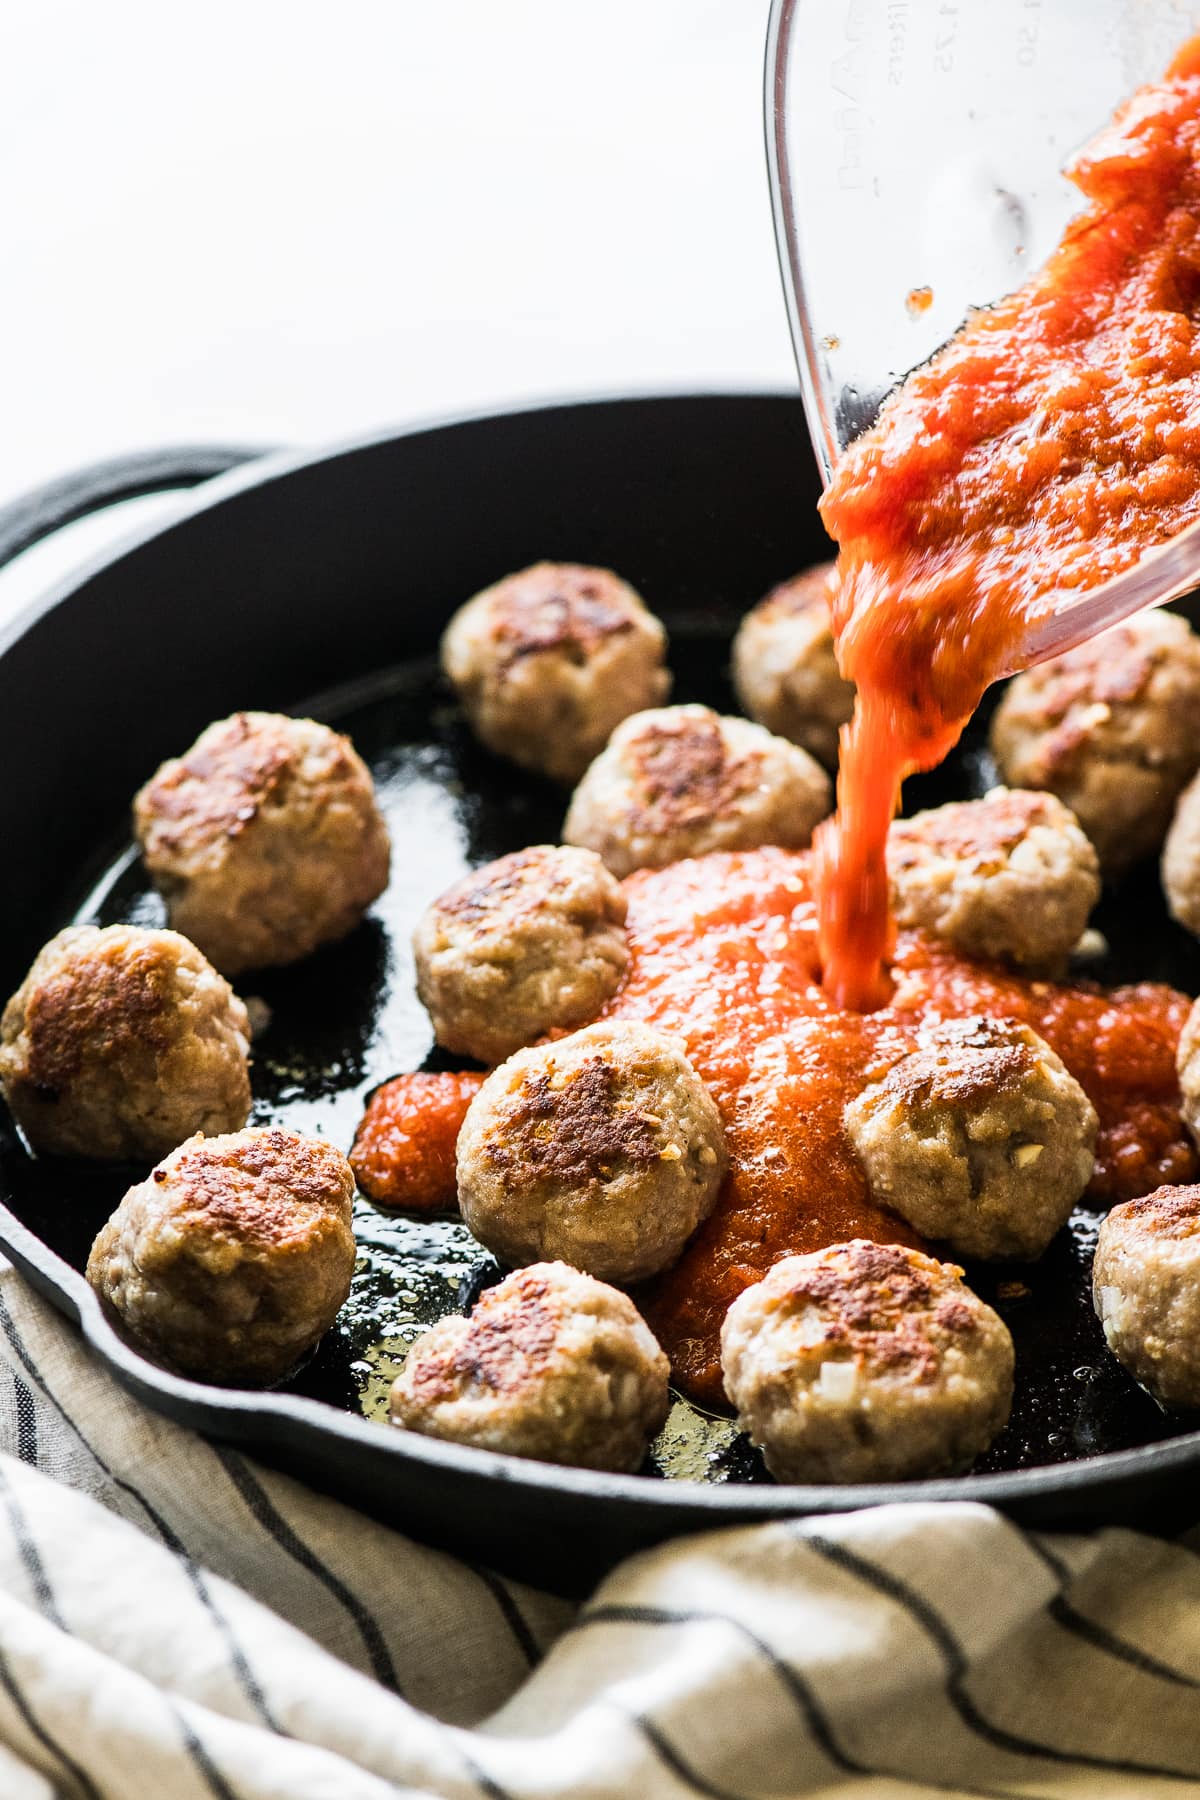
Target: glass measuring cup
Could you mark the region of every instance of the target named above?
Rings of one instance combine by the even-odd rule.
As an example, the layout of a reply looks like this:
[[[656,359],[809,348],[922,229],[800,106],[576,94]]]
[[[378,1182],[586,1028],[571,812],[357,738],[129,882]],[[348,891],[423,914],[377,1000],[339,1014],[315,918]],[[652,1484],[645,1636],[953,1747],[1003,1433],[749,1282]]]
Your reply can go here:
[[[767,146],[780,263],[809,427],[825,479],[845,446],[873,421],[886,394],[955,333],[972,307],[989,304],[1022,284],[1050,255],[1081,199],[1060,169],[1138,85],[1161,76],[1178,47],[1200,29],[1200,0],[772,0],[765,75]],[[1064,593],[1023,648],[1022,665],[1060,653],[1106,626],[1200,585],[1200,523],[1147,553],[1128,570],[1090,591]]]

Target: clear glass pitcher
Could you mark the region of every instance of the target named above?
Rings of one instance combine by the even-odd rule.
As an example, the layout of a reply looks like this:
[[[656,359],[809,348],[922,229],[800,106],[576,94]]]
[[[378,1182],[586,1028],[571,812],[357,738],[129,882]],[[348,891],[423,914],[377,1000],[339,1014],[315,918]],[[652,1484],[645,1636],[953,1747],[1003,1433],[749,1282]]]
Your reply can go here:
[[[767,57],[767,143],[780,261],[810,431],[826,479],[842,449],[873,420],[886,394],[955,332],[971,307],[991,303],[1022,284],[1052,252],[1080,200],[1061,168],[1138,85],[1161,76],[1179,46],[1200,29],[1200,0],[772,0]],[[1100,588],[1065,597],[1026,649],[1026,663],[1055,653],[1142,607],[1175,597],[1200,583],[1200,527],[1191,527]]]

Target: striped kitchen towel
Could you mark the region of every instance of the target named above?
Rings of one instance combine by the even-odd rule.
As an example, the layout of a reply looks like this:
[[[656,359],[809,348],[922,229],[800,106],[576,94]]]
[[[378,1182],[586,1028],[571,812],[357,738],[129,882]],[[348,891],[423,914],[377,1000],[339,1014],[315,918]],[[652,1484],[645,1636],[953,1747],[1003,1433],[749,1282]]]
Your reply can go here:
[[[783,1795],[862,1800],[973,1795],[1136,1800],[1200,1794],[1200,1557],[1192,1547],[1116,1530],[1075,1537],[1024,1532],[983,1506],[918,1504],[706,1534],[631,1559],[579,1609],[488,1573],[485,1541],[471,1564],[441,1555],[143,1410],[85,1353],[77,1336],[4,1265],[0,1270],[0,1798],[16,1800],[381,1800],[388,1796],[757,1800]]]

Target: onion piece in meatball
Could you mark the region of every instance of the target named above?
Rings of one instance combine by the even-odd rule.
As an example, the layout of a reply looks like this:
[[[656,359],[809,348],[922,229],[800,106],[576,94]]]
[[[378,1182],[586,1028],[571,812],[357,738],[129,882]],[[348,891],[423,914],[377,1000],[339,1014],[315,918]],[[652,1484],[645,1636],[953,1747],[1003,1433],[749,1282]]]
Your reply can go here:
[[[745,616],[732,645],[732,674],[739,702],[754,720],[775,734],[801,746],[828,769],[837,768],[839,729],[850,720],[854,706],[855,686],[840,675],[834,649],[829,611],[829,587],[835,565],[825,562],[777,586]]]
[[[1107,1215],[1100,1230],[1093,1266],[1093,1299],[1109,1348],[1129,1373],[1165,1407],[1200,1407],[1200,1187],[1165,1187],[1147,1196],[1118,1205]]]
[[[129,1191],[95,1240],[87,1267],[87,1279],[136,1345],[185,1373],[224,1382],[264,1385],[283,1378],[328,1329],[349,1292],[356,1254],[351,1221],[353,1178],[345,1157],[327,1142],[275,1128],[260,1128],[209,1138],[197,1136],[181,1146]]]
[[[245,1124],[252,1103],[247,1060],[251,1027],[245,1005],[193,944],[175,932],[120,926],[64,929],[43,948],[0,1019],[0,1087],[18,1124],[36,1151],[96,1160],[155,1160],[197,1131],[235,1131]]]
[[[666,632],[631,586],[607,569],[543,561],[508,577],[469,600],[453,617],[442,639],[442,663],[476,735],[489,749],[527,768],[564,783],[575,782],[606,743],[614,727],[628,715],[666,699],[671,679],[664,665]]]
[[[1200,641],[1180,615],[1153,610],[1136,616],[1056,658],[1030,670],[1011,681],[991,723],[991,745],[1003,778],[1011,787],[1049,789],[1068,805],[1095,846],[1104,872],[1118,873],[1161,848],[1178,794],[1200,767]]]
[[[564,828],[565,841],[593,849],[618,878],[642,867],[657,867],[711,851],[753,848],[769,844],[801,849],[809,844],[813,829],[833,803],[829,778],[809,754],[745,720],[720,716],[705,706],[685,705],[640,713],[617,728],[608,746],[587,771],[572,799]]]
[[[720,1341],[725,1384],[741,1425],[763,1452],[768,1468],[780,1481],[844,1483],[903,1479],[963,1471],[988,1447],[1008,1420],[1012,1397],[1014,1354],[1010,1334],[1000,1317],[961,1282],[962,1270],[910,1248],[859,1239],[783,1260],[735,1300],[725,1319]]]
[[[484,1293],[469,1317],[446,1316],[414,1344],[391,1390],[390,1414],[395,1425],[446,1440],[535,1459],[586,1468],[631,1472],[643,1461],[649,1441],[664,1423],[669,1404],[667,1359],[630,1300],[617,1290],[559,1262],[543,1262],[521,1269]]]
[[[925,929],[970,957],[1005,960],[1020,967],[1059,973],[1084,932],[1101,888],[1097,853],[1068,808],[1053,794],[997,788],[982,799],[948,804],[894,823],[888,838],[888,870],[893,912],[899,926]]]
[[[625,1284],[645,1279],[676,1260],[688,1238],[711,1210],[727,1167],[724,1135],[716,1106],[677,1041],[643,1025],[611,1020],[552,1043],[520,1051],[489,1076],[469,1109],[458,1138],[458,1189],[461,1214],[473,1234],[502,1261],[518,1266],[537,1260],[560,1260],[604,1280]]]
[[[348,739],[316,721],[249,711],[210,725],[182,758],[165,762],[134,800],[135,828],[148,872],[165,898],[170,924],[194,941],[223,973],[290,964],[347,935],[388,882],[390,845],[369,772]]]
[[[460,880],[425,911],[413,935],[418,994],[430,1013],[438,1043],[450,1050],[493,1065],[553,1029],[569,1029],[593,1020],[620,983],[629,959],[625,933],[626,899],[615,879],[592,851],[569,846],[537,846],[501,858]]]
[[[1098,1119],[1089,1099],[1048,1044],[1027,1026],[1012,1021],[980,1018],[928,1026],[916,1047],[845,1108],[845,1126],[876,1203],[894,1210],[925,1237],[945,1242],[957,1256],[983,1259],[1037,1259],[1064,1223],[1092,1177]]]

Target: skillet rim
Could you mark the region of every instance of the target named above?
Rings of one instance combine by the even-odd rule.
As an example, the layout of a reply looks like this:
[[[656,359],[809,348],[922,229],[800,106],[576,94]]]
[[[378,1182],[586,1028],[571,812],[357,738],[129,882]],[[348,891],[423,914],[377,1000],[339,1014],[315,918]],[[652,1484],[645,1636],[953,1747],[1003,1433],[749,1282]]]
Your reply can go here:
[[[1027,1511],[1073,1513],[1072,1502],[1116,1496],[1200,1466],[1200,1428],[1163,1441],[1032,1468],[905,1482],[852,1485],[706,1483],[582,1470],[454,1444],[391,1429],[321,1401],[279,1392],[221,1387],[170,1373],[124,1342],[83,1277],[10,1211],[0,1192],[0,1248],[57,1310],[80,1326],[86,1343],[122,1384],[159,1412],[217,1438],[232,1438],[254,1452],[253,1423],[266,1427],[264,1452],[294,1439],[347,1446],[476,1483],[496,1483],[568,1502],[607,1502],[662,1535],[730,1523],[834,1513],[900,1503],[974,1502]],[[796,394],[779,390],[713,387],[547,399],[517,407],[488,407],[351,436],[323,446],[267,452],[181,496],[169,510],[98,551],[16,611],[0,627],[0,661],[43,619],[93,578],[149,543],[244,492],[388,443],[541,414],[659,403],[785,400],[796,404]]]

